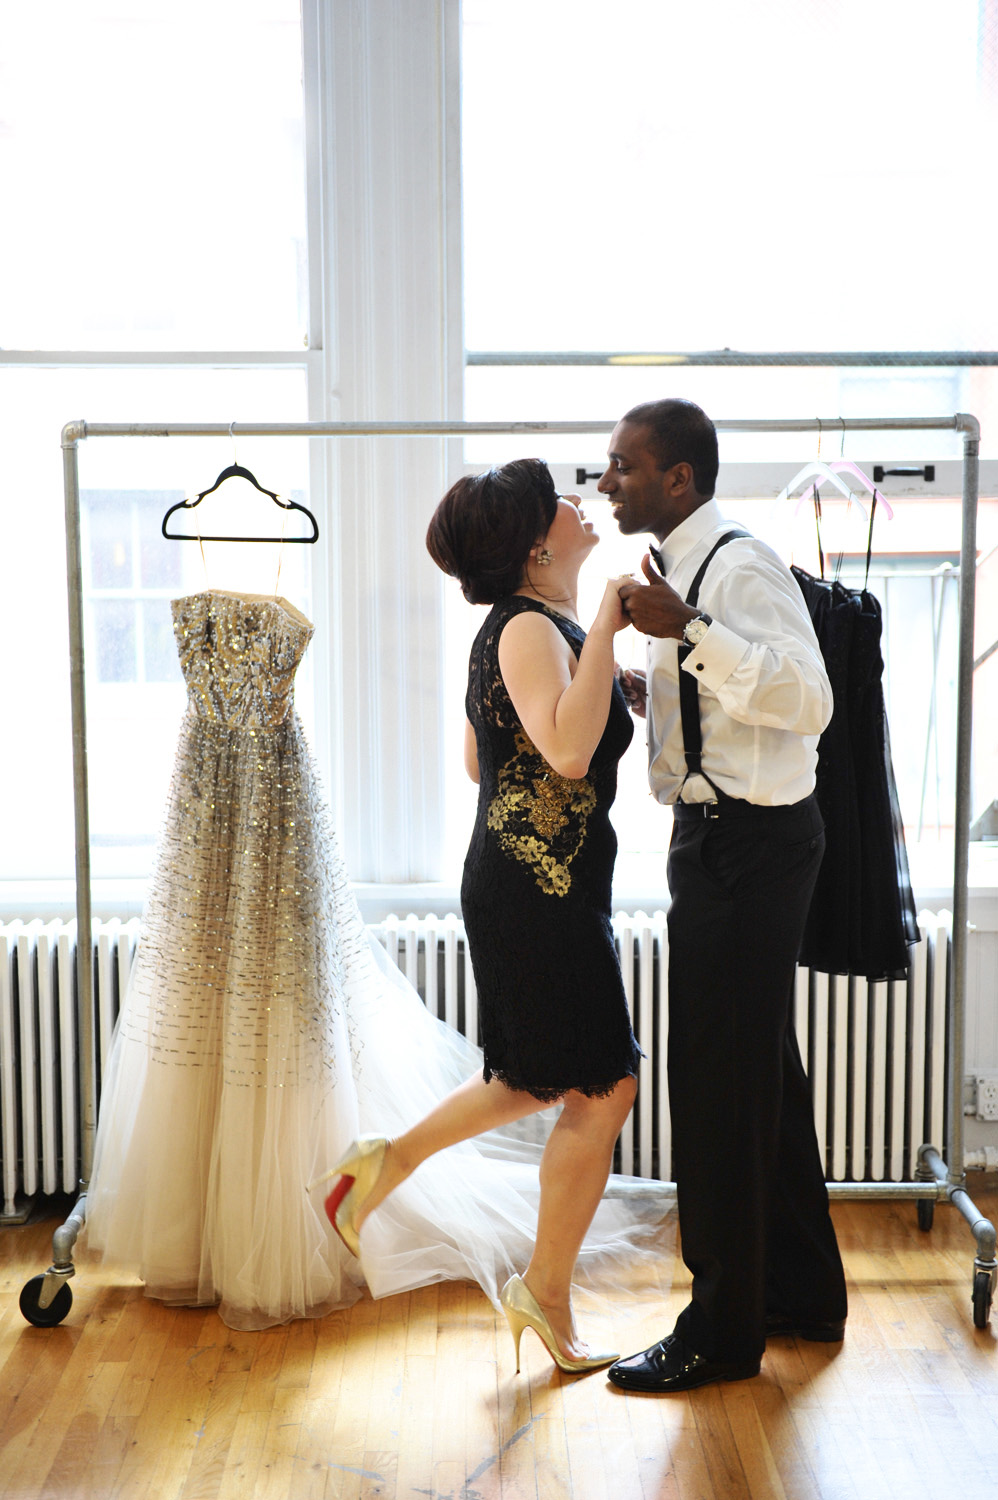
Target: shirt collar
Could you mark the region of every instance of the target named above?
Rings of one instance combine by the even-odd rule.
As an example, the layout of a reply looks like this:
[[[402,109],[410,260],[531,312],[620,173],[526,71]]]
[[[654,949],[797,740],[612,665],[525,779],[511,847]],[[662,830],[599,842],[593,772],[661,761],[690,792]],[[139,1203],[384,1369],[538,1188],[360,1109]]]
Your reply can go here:
[[[665,566],[666,575],[670,574],[699,541],[725,522],[717,503],[714,499],[710,499],[694,511],[667,536],[661,547],[661,553]]]

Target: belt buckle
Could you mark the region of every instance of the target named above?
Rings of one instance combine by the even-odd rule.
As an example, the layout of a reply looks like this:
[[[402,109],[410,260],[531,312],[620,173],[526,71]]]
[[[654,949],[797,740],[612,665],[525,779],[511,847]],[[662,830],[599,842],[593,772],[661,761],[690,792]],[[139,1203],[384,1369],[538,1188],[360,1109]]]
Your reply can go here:
[[[719,818],[720,814],[720,803],[716,801],[708,802],[702,804],[704,810],[703,815],[705,820],[715,820]]]

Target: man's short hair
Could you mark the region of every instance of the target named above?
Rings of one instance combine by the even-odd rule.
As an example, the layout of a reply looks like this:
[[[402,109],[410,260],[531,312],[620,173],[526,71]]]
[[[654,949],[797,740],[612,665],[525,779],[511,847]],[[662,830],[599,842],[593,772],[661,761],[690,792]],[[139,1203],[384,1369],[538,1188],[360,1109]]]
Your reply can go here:
[[[713,497],[719,465],[717,437],[713,422],[700,407],[691,401],[675,398],[668,398],[636,405],[625,414],[624,421],[649,427],[651,435],[650,444],[660,470],[665,471],[677,463],[686,462],[691,465],[696,492],[705,498]]]

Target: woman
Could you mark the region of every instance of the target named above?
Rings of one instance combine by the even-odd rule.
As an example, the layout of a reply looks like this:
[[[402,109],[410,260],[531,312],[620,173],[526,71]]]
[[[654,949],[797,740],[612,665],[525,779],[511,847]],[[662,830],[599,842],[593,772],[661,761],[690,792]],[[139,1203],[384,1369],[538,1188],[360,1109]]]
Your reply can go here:
[[[570,1284],[579,1249],[604,1191],[615,1141],[634,1100],[639,1049],[632,1033],[610,926],[610,891],[616,841],[607,813],[615,795],[617,762],[632,737],[631,719],[615,677],[613,635],[627,624],[614,582],[609,584],[588,637],[579,626],[576,605],[579,569],[599,540],[574,497],[559,497],[545,463],[528,458],[456,483],[438,506],[426,536],[429,553],[444,571],[458,578],[468,602],[493,605],[471,650],[465,754],[467,772],[480,786],[478,814],[465,866],[461,905],[478,989],[485,1067],[395,1140],[364,1136],[333,1171],[340,1179],[327,1201],[327,1212],[347,1246],[358,1254],[360,1230],[369,1214],[423,1161],[444,1148],[558,1102],[564,1106],[543,1150],[537,1235],[527,1270],[506,1283],[501,1296],[519,1358],[521,1329],[533,1326],[560,1368],[574,1373],[609,1363],[614,1353],[591,1355],[574,1327]]]

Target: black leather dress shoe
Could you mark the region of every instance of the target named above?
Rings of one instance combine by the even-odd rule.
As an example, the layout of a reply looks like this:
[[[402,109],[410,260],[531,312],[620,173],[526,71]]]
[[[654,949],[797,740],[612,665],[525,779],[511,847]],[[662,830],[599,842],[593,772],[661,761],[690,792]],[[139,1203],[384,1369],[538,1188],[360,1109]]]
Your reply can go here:
[[[609,1368],[608,1379],[622,1390],[664,1394],[688,1390],[715,1381],[734,1381],[749,1378],[759,1373],[760,1362],[727,1363],[709,1360],[691,1350],[679,1336],[671,1335],[641,1353],[617,1361]]]
[[[766,1339],[778,1336],[795,1337],[814,1342],[837,1342],[844,1338],[845,1320],[818,1320],[779,1314],[768,1314],[765,1323]]]

